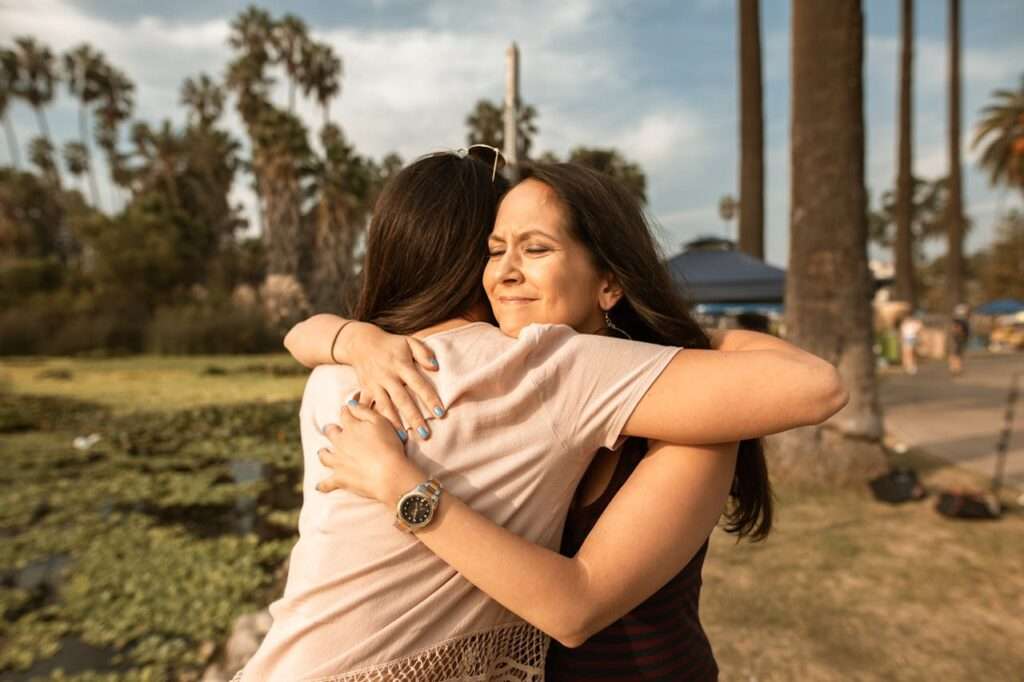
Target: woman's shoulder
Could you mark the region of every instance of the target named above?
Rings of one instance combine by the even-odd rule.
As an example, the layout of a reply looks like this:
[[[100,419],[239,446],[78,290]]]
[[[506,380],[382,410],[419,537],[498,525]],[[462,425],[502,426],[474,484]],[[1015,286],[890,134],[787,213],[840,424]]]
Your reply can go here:
[[[358,391],[358,382],[355,372],[351,367],[344,365],[319,365],[312,370],[307,380],[302,401],[303,409],[318,403],[328,402],[332,404],[336,402],[341,403],[349,399],[350,395]]]
[[[580,352],[600,355],[623,352],[632,354],[638,351],[647,352],[662,350],[669,347],[651,343],[593,333],[580,333],[567,324],[557,324],[535,323],[524,327],[519,336],[520,340],[548,353],[576,353]]]

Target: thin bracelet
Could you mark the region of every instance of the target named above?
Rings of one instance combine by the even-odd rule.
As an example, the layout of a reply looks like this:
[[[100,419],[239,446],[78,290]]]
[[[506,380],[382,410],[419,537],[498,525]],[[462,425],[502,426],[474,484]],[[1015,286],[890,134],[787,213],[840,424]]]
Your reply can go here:
[[[335,354],[335,346],[338,339],[341,333],[345,327],[354,320],[346,320],[342,322],[335,334],[330,347],[330,356],[332,361],[336,364],[342,364],[336,359]]]

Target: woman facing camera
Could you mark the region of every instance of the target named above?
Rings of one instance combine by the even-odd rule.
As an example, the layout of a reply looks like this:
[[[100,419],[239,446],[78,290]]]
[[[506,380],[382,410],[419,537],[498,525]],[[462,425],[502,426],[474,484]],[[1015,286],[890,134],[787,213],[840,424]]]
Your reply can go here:
[[[286,344],[305,364],[320,364],[325,347],[355,367],[319,366],[310,376],[302,406],[305,498],[285,595],[270,608],[276,622],[243,679],[542,679],[546,640],[531,624],[579,652],[653,599],[670,599],[665,613],[694,596],[692,585],[659,593],[684,568],[702,559],[706,540],[730,495],[729,526],[738,533],[762,537],[770,526],[770,495],[762,456],[756,442],[744,443],[737,463],[736,441],[824,420],[846,401],[832,366],[781,342],[758,334],[729,334],[716,351],[673,294],[637,205],[615,184],[575,167],[541,167],[507,195],[489,235],[501,186],[490,185],[493,169],[474,160],[448,155],[423,159],[401,172],[382,197],[369,232],[362,297],[354,324],[318,317],[292,330]],[[410,376],[408,362],[388,376],[371,351],[387,345],[436,359],[433,394]],[[556,552],[576,487],[581,524],[565,535],[587,537],[571,559]],[[669,640],[686,629],[691,642],[699,629],[694,603],[690,626],[668,619],[656,626]],[[405,393],[404,383],[444,420],[426,424]],[[358,405],[355,396],[373,401],[398,424]],[[615,326],[638,340],[613,339],[596,333]],[[501,329],[491,326],[481,278]],[[393,334],[411,334],[418,342],[388,337],[367,322]],[[549,667],[553,679],[562,674],[556,651]],[[709,649],[700,674],[714,675]],[[642,671],[647,661],[636,658],[632,669]],[[586,515],[601,519],[588,530]]]

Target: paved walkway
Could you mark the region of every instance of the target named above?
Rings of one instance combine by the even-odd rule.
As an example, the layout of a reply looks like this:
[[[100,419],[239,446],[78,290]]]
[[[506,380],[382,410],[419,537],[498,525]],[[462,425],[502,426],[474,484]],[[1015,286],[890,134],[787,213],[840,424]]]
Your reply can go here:
[[[965,363],[966,370],[960,377],[951,377],[943,361],[922,361],[917,375],[909,376],[893,368],[880,371],[880,397],[885,414],[886,430],[891,438],[978,472],[991,479],[995,470],[995,447],[1002,428],[1011,378],[1015,372],[1020,374],[1013,430],[1006,462],[1006,482],[1018,488],[1024,487],[1024,353],[1006,354],[968,354]]]

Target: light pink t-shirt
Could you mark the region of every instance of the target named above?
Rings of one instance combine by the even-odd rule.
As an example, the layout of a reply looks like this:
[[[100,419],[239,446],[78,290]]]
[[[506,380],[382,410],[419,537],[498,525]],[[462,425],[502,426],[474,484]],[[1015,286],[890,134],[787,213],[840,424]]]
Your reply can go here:
[[[487,680],[513,669],[525,674],[511,679],[539,679],[547,640],[543,635],[484,594],[410,535],[394,527],[394,509],[344,491],[321,494],[314,487],[330,473],[318,460],[317,449],[331,445],[320,429],[337,420],[346,400],[358,390],[354,373],[345,366],[320,366],[313,371],[307,383],[300,414],[304,464],[304,501],[284,595],[269,608],[275,622],[260,648],[244,670],[243,680]],[[474,323],[424,338],[438,358],[440,369],[432,378],[448,413],[444,420],[431,420],[432,436],[424,441],[413,435],[406,447],[408,456],[448,491],[497,524],[530,541],[557,551],[566,513],[578,483],[599,447],[613,447],[635,406],[679,349],[574,332],[564,325],[530,325],[514,340],[487,323]]]

